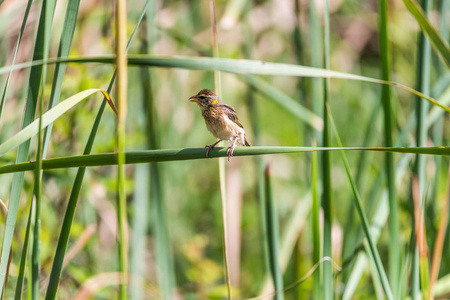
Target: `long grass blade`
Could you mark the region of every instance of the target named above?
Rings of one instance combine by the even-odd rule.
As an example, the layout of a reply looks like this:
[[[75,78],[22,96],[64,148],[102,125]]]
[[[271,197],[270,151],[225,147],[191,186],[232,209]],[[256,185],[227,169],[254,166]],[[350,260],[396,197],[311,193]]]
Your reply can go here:
[[[323,122],[317,113],[314,113],[297,101],[294,100],[277,87],[266,81],[256,76],[242,74],[238,76],[257,91],[264,95],[302,120],[318,131],[321,131],[323,127]],[[166,29],[164,30],[173,37],[197,51],[202,55],[209,55],[209,52],[205,49],[203,49],[202,45],[195,43],[189,36],[183,36],[179,37],[179,32],[175,38],[173,31]],[[251,32],[251,28],[246,28],[244,32],[246,44],[244,44],[243,50],[245,54],[245,57],[251,57],[251,52],[250,50],[252,41],[254,37]],[[318,99],[314,98],[312,102],[313,106],[317,106]],[[246,14],[249,14],[249,8],[246,8]],[[316,83],[321,80],[315,79],[314,82]],[[312,52],[317,56],[317,51]],[[318,68],[318,65],[312,65]],[[250,1],[247,6],[251,5]],[[226,17],[224,15],[223,21]]]
[[[40,218],[42,191],[42,178],[41,174],[43,146],[42,113],[43,115],[44,106],[45,86],[47,70],[47,65],[43,65],[42,71],[41,90],[41,99],[39,103],[38,138],[37,152],[36,155],[37,159],[34,174],[34,184],[35,208],[35,219],[33,231],[33,238],[31,258],[32,272],[31,271],[32,291],[32,299],[39,299],[40,270],[40,262],[39,264],[41,242],[40,244],[40,233],[41,229]],[[45,15],[44,27],[45,29],[43,33],[44,40],[50,40],[50,32],[53,16],[53,9],[55,9],[44,0],[43,12]],[[49,43],[44,43],[43,52],[43,59],[44,61],[48,59],[49,51]]]
[[[42,117],[38,118],[38,133],[37,160],[35,164],[34,175],[34,189],[35,207],[33,235],[33,240],[31,252],[31,261],[32,269],[31,273],[32,297],[33,300],[37,300],[39,298],[39,294],[40,272],[39,268],[40,246],[40,233],[41,229],[40,222],[41,198],[42,194],[41,175],[42,161]],[[42,116],[43,106],[43,99],[41,99],[39,112],[40,116]]]
[[[294,210],[290,215],[288,220],[286,222],[286,231],[281,234],[278,260],[282,273],[285,273],[287,268],[289,267],[289,262],[295,251],[297,251],[296,246],[306,224],[306,220],[311,208],[311,192],[306,192],[300,201],[299,199]],[[260,293],[259,292],[260,297],[273,293],[275,293],[273,283],[270,276],[266,276],[264,287]],[[320,256],[317,261],[320,262]],[[286,290],[288,286],[283,289]],[[316,153],[312,153],[313,156]],[[314,271],[318,269],[316,267]]]
[[[318,262],[322,256],[321,253],[321,244],[320,240],[321,236],[320,229],[320,204],[318,186],[318,156],[316,152],[313,152],[311,162],[312,191],[311,225],[312,230],[313,246],[313,262]],[[321,299],[322,295],[321,284],[321,269],[319,266],[314,272],[313,299]],[[313,146],[315,146],[315,142],[313,141]]]
[[[327,151],[322,153],[321,160],[322,158],[321,175],[323,188],[322,193],[322,203],[324,223],[323,238],[323,256],[332,258],[332,236],[333,214],[332,200],[331,171],[331,162],[330,153]],[[327,113],[330,97],[330,82],[329,78],[324,78],[323,83],[323,115],[322,117],[324,124],[322,135],[322,143],[323,147],[330,147],[329,118]],[[330,23],[329,0],[326,0],[324,8],[324,69],[330,69]],[[330,261],[325,261],[323,267],[323,281],[324,299],[329,300],[333,299],[333,269]]]
[[[279,262],[278,258],[279,256],[279,231],[278,218],[277,211],[272,189],[270,165],[267,165],[265,172],[265,196],[267,233],[268,250],[269,264],[273,282],[275,289],[275,294],[274,299],[279,300],[284,299],[283,288],[283,276]]]
[[[321,131],[323,128],[323,121],[319,116],[290,97],[264,80],[256,76],[248,75],[242,75],[238,77],[245,81],[251,86],[284,108],[288,111],[293,113],[297,117],[301,120],[305,121],[309,125],[317,131]]]
[[[450,108],[439,103],[433,98],[402,84],[394,82],[388,82],[378,79],[347,73],[317,68],[289,64],[264,62],[262,61],[224,58],[190,57],[172,57],[152,55],[128,55],[128,64],[134,65],[160,67],[167,68],[177,68],[195,70],[224,71],[222,72],[267,75],[292,76],[304,77],[345,79],[382,84],[388,84],[400,88],[424,99],[450,113]],[[110,64],[114,63],[114,58],[110,56],[102,56],[100,57],[66,58],[49,59],[45,62],[38,59],[28,62],[0,68],[0,74],[8,72],[12,69],[16,70],[39,65],[46,63],[50,64],[59,62],[76,63],[101,63]]]
[[[418,2],[414,0],[403,0],[405,5],[413,16],[419,24],[423,33],[428,37],[431,44],[439,56],[445,63],[450,68],[450,47],[436,29],[432,25],[429,21],[427,17],[427,9],[422,9]]]
[[[401,262],[400,259],[399,230],[397,201],[396,196],[394,162],[392,153],[386,153],[385,160],[385,170],[387,177],[387,181],[390,213],[388,222],[390,239],[389,246],[389,279],[392,286],[397,287],[399,279]],[[379,0],[379,24],[380,54],[382,70],[382,79],[386,81],[390,81],[390,51],[388,35],[388,17],[387,0]],[[393,132],[392,119],[393,119],[392,112],[391,90],[389,85],[382,85],[381,100],[383,104],[384,114],[384,139],[386,147],[393,147],[393,142],[392,136]],[[396,290],[394,290],[393,298],[396,298]]]
[[[320,221],[320,209],[319,186],[320,179],[318,166],[319,160],[317,153],[313,152],[311,159],[312,195],[312,208],[311,215],[313,246],[313,262],[318,262],[322,256]],[[323,67],[323,41],[319,15],[316,9],[316,2],[312,0],[308,0],[308,5],[309,27],[310,25],[309,36],[312,51],[311,52],[311,66],[317,68]],[[312,111],[319,116],[324,116],[323,107],[323,81],[318,78],[311,78],[310,94],[312,105]],[[322,267],[320,263],[314,272],[313,295],[313,299],[323,299],[323,294],[321,277]],[[323,136],[319,131],[316,131],[311,145],[316,147],[316,143],[322,144]],[[322,121],[322,126],[323,128],[323,119]]]
[[[232,300],[232,292],[230,274],[229,254],[228,239],[228,211],[226,187],[226,178],[225,159],[220,157],[218,161],[219,171],[220,184],[221,198],[222,209],[223,231],[224,255],[225,269],[225,273],[227,288],[228,298]],[[213,57],[216,58],[220,57],[219,52],[219,45],[217,39],[216,17],[215,2],[214,0],[209,0],[211,30],[212,42]],[[221,78],[221,74],[219,70],[215,70],[214,75],[214,85],[216,94],[221,98],[222,97]]]
[[[22,293],[23,285],[25,274],[25,270],[27,259],[28,250],[28,246],[30,242],[30,235],[32,224],[34,219],[35,203],[34,198],[31,203],[27,223],[24,240],[19,268],[19,272],[16,287],[14,300],[18,300],[22,299]]]
[[[419,37],[417,64],[417,80],[418,90],[424,93],[430,93],[430,88],[431,48],[430,43],[426,38],[424,33],[420,32]],[[419,250],[420,240],[416,240],[416,247],[414,247],[414,253],[412,261],[411,288],[411,296],[413,300],[419,298],[421,287],[426,290],[428,286],[428,279],[425,281],[419,279],[429,278],[423,274],[428,272],[428,263],[425,267],[421,262]],[[417,154],[415,161],[413,172],[418,179],[417,187],[418,191],[414,194],[416,188],[414,182],[412,183],[411,190],[412,199],[419,196],[419,205],[423,207],[425,192],[425,184],[426,176],[425,172],[426,164],[426,157]],[[427,137],[426,119],[429,108],[429,104],[421,99],[417,99],[416,106],[417,127],[416,130],[416,146],[425,146]],[[425,15],[431,10],[432,0],[424,0],[422,3]],[[413,233],[415,236],[414,230],[419,226],[414,226]],[[419,221],[416,217],[414,221]],[[423,220],[423,212],[421,218]],[[429,295],[426,291],[425,295]],[[412,207],[414,207],[412,202]]]
[[[2,253],[0,263],[0,295],[3,295],[3,291],[5,284],[7,267],[9,258],[16,221],[20,196],[24,179],[24,173],[15,173],[11,190],[8,212],[2,248]],[[44,53],[45,49],[48,49],[48,45],[50,36],[50,25],[53,17],[56,1],[48,0],[44,0],[42,6],[33,58],[33,60],[41,60],[45,58]],[[22,124],[22,128],[24,128],[33,121],[36,110],[43,69],[42,65],[33,67],[30,73],[28,95]],[[16,158],[17,163],[23,162],[27,160],[31,140],[27,140],[20,145]]]
[[[350,167],[344,151],[340,151],[342,160],[346,171],[347,177],[350,183],[354,197],[357,211],[361,220],[363,227],[364,233],[369,245],[370,250],[369,254],[376,267],[378,274],[380,280],[384,290],[385,294],[388,299],[394,299],[390,285],[388,280],[375,243],[374,239],[371,234],[368,220],[363,208],[361,198],[358,190],[351,174]],[[342,148],[342,143],[339,136],[337,129],[332,118],[331,112],[328,110],[330,117],[330,122],[334,132],[338,145]]]
[[[0,145],[0,156],[4,155],[9,151],[15,148],[31,138],[38,133],[39,129],[39,123],[42,118],[41,129],[46,127],[60,117],[71,108],[73,107],[88,97],[97,92],[101,92],[107,98],[110,103],[112,103],[108,93],[100,89],[88,89],[72,96],[68,98],[64,101],[60,103],[50,110],[44,114],[42,116],[25,127],[19,132]]]
[[[254,146],[250,147],[237,147],[232,156],[253,156],[258,155],[281,154],[320,151],[336,151],[340,150],[351,151],[369,151],[433,155],[450,156],[450,147],[348,147],[269,147]],[[174,149],[154,150],[126,152],[126,163],[128,164],[186,160],[199,159],[206,159],[205,148],[185,148],[181,149]],[[95,154],[54,158],[43,160],[42,169],[45,170],[62,168],[83,167],[117,165],[117,153],[107,153],[103,154]],[[0,167],[0,174],[33,170],[35,166],[35,162],[24,162]],[[210,151],[209,157],[214,158],[227,156],[227,147],[216,147]]]

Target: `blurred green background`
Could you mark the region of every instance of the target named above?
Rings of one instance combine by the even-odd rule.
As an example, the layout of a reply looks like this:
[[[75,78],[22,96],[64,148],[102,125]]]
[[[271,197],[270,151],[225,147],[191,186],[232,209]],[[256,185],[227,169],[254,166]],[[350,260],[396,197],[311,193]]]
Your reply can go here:
[[[227,296],[224,261],[224,235],[218,159],[202,159],[126,166],[126,174],[131,268],[130,299],[220,299]],[[263,168],[270,163],[272,192],[279,223],[285,299],[313,298],[313,285],[322,286],[311,275],[299,284],[290,287],[316,266],[313,251],[312,196],[316,181],[311,174],[313,160],[310,153],[295,154],[236,157],[225,163],[228,225],[228,259],[234,298],[245,299],[263,295],[262,299],[272,299],[264,215]],[[214,2],[220,57],[323,67],[323,24],[326,11],[325,1],[227,1],[219,0]],[[197,106],[187,100],[203,88],[214,89],[213,72],[128,65],[128,110],[126,128],[126,151],[180,148],[201,148],[216,141],[206,128]],[[282,76],[258,76],[259,81],[248,84],[248,77],[221,72],[221,101],[236,108],[250,142],[256,146],[321,146],[323,117],[323,80]],[[112,273],[118,271],[116,196],[117,166],[88,167],[81,189],[68,247],[73,256],[63,270],[57,298],[83,297],[87,285],[92,284],[96,299],[115,299],[118,289],[117,280]],[[382,290],[371,262],[366,263],[355,280],[355,263],[365,255],[364,236],[354,207],[352,190],[339,154],[333,152],[331,156],[333,293],[335,298],[372,299],[382,298]],[[151,1],[129,51],[130,55],[212,56],[212,36],[209,1]],[[330,2],[330,69],[381,79],[378,0],[336,0]],[[329,106],[343,145],[367,147],[385,146],[381,84],[331,78]],[[369,221],[382,230],[377,246],[386,271],[391,238],[387,225],[386,174],[385,153],[352,150],[346,153]],[[41,214],[40,291],[45,294],[63,218],[76,172],[75,167],[45,171],[43,176]],[[387,1],[388,34],[391,80],[419,90],[417,74],[420,26],[401,0]],[[114,8],[111,1],[81,1],[69,57],[105,56],[114,54]],[[82,154],[102,99],[97,95],[55,120],[47,154],[48,158]],[[402,277],[409,278],[412,249],[414,211],[411,194],[414,154],[395,154],[392,161],[396,169],[400,263]],[[426,156],[424,175],[423,208],[430,261],[446,197],[448,158]],[[417,102],[417,97],[399,88],[392,88],[392,137],[394,146],[416,146]],[[65,99],[87,88],[107,88],[115,69],[111,64],[82,63],[67,65],[60,98]],[[0,144],[20,130],[28,87],[29,68],[13,72],[0,124]],[[5,0],[0,3],[0,65],[11,65],[27,1]],[[13,297],[35,177],[27,171],[21,195],[5,300]],[[448,99],[449,70],[431,49],[429,92],[424,93],[437,99]],[[37,0],[32,5],[15,63],[31,61],[42,2]],[[116,116],[107,106],[91,153],[116,151]],[[448,42],[450,10],[446,0],[430,3],[429,20]],[[49,57],[57,57],[67,1],[57,1],[51,32]],[[426,133],[425,146],[439,146],[448,144],[448,116],[445,112]],[[145,1],[128,1],[128,37],[132,33],[144,8]],[[2,174],[0,178],[0,200],[8,203],[13,174]],[[439,279],[450,272],[449,236],[446,232]],[[316,119],[316,128],[294,113],[294,104],[310,110]],[[49,64],[45,81],[44,108],[50,96],[55,66]],[[16,152],[12,151],[0,158],[0,165],[14,164]],[[28,160],[36,160],[37,139],[33,137]],[[397,289],[409,296],[411,286],[407,278]],[[331,133],[330,145],[339,146]],[[1,74],[1,88],[8,74]],[[448,287],[440,295],[449,295]],[[162,282],[169,285],[169,295]],[[318,182],[319,200],[322,186]]]

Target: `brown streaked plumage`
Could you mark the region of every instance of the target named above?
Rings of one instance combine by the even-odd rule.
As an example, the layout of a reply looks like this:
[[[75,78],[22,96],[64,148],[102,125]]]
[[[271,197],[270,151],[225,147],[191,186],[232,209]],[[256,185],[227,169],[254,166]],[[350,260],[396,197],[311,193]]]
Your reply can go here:
[[[205,146],[207,150],[206,156],[208,157],[210,150],[214,148],[220,141],[225,140],[232,141],[232,146],[227,150],[228,156],[228,160],[232,155],[236,145],[241,145],[250,146],[250,145],[245,136],[245,131],[242,124],[236,114],[236,110],[232,107],[222,103],[217,95],[209,89],[203,89],[197,94],[189,98],[189,101],[197,103],[201,110],[202,115],[205,121],[207,129],[218,139],[214,144]]]

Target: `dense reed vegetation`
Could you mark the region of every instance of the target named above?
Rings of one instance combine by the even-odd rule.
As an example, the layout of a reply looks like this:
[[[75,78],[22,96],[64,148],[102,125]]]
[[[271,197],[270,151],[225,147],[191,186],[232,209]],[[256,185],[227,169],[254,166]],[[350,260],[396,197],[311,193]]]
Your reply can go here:
[[[449,176],[448,119],[450,99],[450,0],[355,0],[159,1],[0,0],[0,92],[0,197],[3,215],[0,283],[3,299],[85,299],[92,296],[96,299],[307,299],[429,299],[450,296]],[[226,160],[228,144],[223,142],[206,159],[204,146],[216,140],[207,131],[199,110],[187,99],[205,87],[217,91],[223,102],[235,107],[253,147],[238,147],[230,161]]]

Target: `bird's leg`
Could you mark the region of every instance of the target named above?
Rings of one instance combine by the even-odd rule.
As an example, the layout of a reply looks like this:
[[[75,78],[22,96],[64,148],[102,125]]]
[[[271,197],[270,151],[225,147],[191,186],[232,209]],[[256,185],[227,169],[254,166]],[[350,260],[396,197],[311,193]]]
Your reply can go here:
[[[214,148],[221,140],[219,138],[214,144],[210,145],[206,145],[205,148],[209,148],[208,149],[206,153],[206,156],[208,159],[210,150]]]
[[[238,136],[236,136],[233,141],[232,145],[228,148],[227,152],[228,156],[228,161],[230,161],[230,157],[233,155],[234,149],[236,145],[238,138]]]

